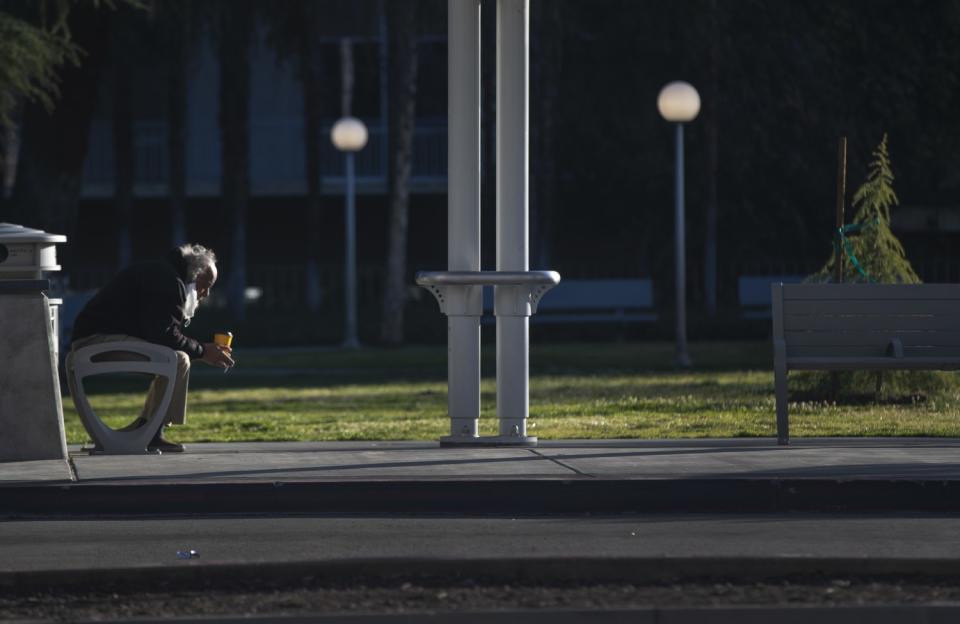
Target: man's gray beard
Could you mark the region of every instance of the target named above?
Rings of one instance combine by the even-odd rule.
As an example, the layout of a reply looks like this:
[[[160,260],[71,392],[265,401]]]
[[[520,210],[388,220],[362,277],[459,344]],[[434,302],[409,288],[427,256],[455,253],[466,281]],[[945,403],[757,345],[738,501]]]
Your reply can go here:
[[[183,307],[184,317],[184,325],[188,327],[199,305],[199,301],[196,288],[196,283],[189,283],[187,287],[186,299]]]

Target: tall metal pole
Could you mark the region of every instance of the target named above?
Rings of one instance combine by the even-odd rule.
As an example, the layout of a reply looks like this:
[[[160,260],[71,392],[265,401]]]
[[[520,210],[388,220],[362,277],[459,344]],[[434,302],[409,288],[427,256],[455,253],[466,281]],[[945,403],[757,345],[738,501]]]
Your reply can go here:
[[[687,349],[685,256],[684,179],[684,158],[683,123],[676,123],[675,178],[675,253],[676,281],[676,344],[675,365],[682,368],[689,368],[692,364]]]
[[[481,126],[480,37],[481,0],[448,0],[448,271],[480,271],[480,130]],[[482,286],[471,286],[449,291],[449,296],[460,298],[456,306],[448,306],[448,411],[451,422],[450,440],[477,437],[480,411],[480,317],[482,313]]]
[[[359,348],[357,329],[356,244],[355,203],[354,156],[353,151],[346,151],[345,157],[346,199],[345,232],[346,245],[345,258],[345,326],[343,348]]]
[[[528,139],[529,0],[497,0],[497,55],[496,80],[497,84],[496,197],[497,271],[528,271]],[[529,316],[502,314],[500,301],[516,298],[515,288],[497,286],[495,290],[497,312],[496,327],[497,369],[497,409],[501,436],[525,436],[529,402]]]
[[[847,148],[847,138],[844,136],[839,139],[838,146],[838,161],[834,241],[834,283],[843,283],[843,266],[844,262],[842,244],[840,234],[845,222],[845,203]],[[831,398],[835,400],[839,396],[840,380],[839,372],[833,371],[830,376],[832,393]],[[878,378],[878,386],[882,378]],[[879,396],[879,386],[876,392]]]

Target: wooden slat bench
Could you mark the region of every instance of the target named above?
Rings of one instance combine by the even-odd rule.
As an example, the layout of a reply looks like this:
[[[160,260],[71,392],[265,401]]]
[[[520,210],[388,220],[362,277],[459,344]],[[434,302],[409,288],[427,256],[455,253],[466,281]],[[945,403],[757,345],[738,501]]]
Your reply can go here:
[[[538,306],[537,314],[529,319],[536,324],[623,323],[657,321],[657,315],[653,309],[653,292],[652,281],[648,279],[604,279],[600,280],[563,280],[543,297]],[[493,311],[493,288],[484,288],[484,313],[490,315]],[[493,322],[492,317],[487,317],[484,322]]]
[[[871,284],[771,284],[777,430],[778,443],[784,445],[789,443],[787,376],[789,370],[960,370],[960,284],[928,284],[906,285]]]

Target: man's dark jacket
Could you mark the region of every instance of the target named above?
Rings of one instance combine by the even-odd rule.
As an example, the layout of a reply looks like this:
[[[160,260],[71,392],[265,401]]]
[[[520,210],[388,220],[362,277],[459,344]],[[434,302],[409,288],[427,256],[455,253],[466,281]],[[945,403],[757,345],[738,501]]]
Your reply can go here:
[[[125,334],[185,352],[193,359],[203,357],[203,345],[182,333],[186,295],[187,264],[181,253],[175,249],[163,259],[133,265],[122,270],[95,295],[80,312],[73,327],[72,341],[98,334]]]

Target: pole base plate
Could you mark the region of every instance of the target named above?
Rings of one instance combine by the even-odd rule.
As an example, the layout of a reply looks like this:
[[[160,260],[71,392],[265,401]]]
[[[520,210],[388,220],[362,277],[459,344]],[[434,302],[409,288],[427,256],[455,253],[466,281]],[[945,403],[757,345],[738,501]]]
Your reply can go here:
[[[439,441],[441,447],[536,447],[539,439],[535,436],[511,436],[442,436]]]

